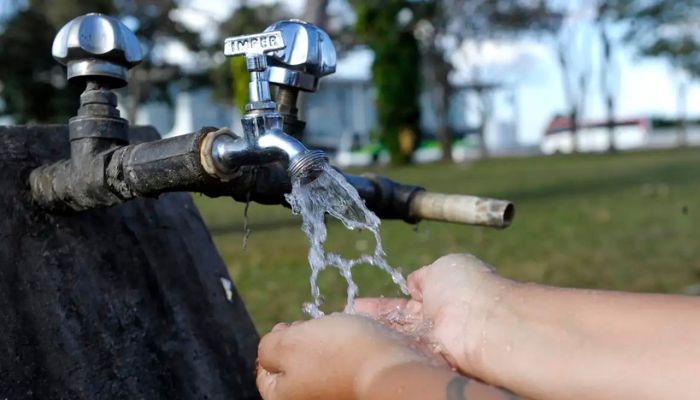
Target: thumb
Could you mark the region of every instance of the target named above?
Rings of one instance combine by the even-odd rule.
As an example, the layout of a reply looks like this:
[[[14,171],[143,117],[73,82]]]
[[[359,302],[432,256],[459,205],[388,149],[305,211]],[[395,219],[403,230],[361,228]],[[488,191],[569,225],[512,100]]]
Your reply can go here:
[[[275,400],[281,398],[279,395],[279,380],[282,374],[278,373],[273,373],[268,371],[259,365],[256,370],[256,384],[261,395],[264,400]]]
[[[411,273],[407,278],[407,285],[412,299],[418,302],[423,302],[423,292],[425,284],[425,281],[429,272],[430,266],[425,266]]]

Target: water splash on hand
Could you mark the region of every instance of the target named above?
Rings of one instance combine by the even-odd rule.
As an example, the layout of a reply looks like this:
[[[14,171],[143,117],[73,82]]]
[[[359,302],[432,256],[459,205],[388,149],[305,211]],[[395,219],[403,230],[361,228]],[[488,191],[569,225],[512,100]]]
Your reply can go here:
[[[326,164],[317,178],[311,181],[296,179],[292,184],[292,193],[285,195],[295,214],[300,214],[303,220],[302,228],[310,243],[308,258],[311,269],[310,279],[313,302],[304,304],[304,311],[314,319],[325,314],[319,309],[323,302],[318,283],[318,274],[329,266],[337,268],[348,283],[346,312],[350,313],[354,312],[354,302],[358,289],[352,277],[352,267],[359,264],[367,264],[375,266],[388,273],[404,294],[408,294],[406,282],[399,270],[391,267],[388,263],[383,249],[379,230],[381,222],[377,216],[367,208],[356,190],[345,178],[342,174]],[[376,242],[373,254],[368,254],[355,258],[347,259],[336,253],[325,251],[324,244],[327,238],[327,229],[325,221],[326,214],[338,219],[350,230],[366,229],[372,232]]]

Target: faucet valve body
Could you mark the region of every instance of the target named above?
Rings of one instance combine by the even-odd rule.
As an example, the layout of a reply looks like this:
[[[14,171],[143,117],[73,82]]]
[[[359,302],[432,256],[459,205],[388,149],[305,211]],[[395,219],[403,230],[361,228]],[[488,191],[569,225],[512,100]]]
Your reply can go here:
[[[128,69],[139,63],[142,57],[140,45],[134,33],[118,20],[112,17],[95,13],[91,13],[75,18],[64,25],[55,38],[52,47],[52,55],[60,63],[67,67],[67,76],[69,80],[86,82],[86,88],[80,98],[81,104],[77,115],[69,120],[70,141],[86,138],[96,138],[107,139],[118,144],[127,142],[128,123],[118,115],[116,95],[110,89],[126,86]]]
[[[80,97],[81,104],[76,116],[69,119],[69,132],[71,141],[86,138],[97,138],[108,139],[117,143],[128,143],[128,123],[125,119],[120,118],[120,114],[116,107],[117,103],[116,95],[111,91],[109,87],[103,85],[98,82],[92,80],[88,82],[85,90]]]
[[[241,120],[245,136],[241,138],[232,135],[230,131],[219,131],[210,141],[204,140],[210,150],[204,151],[202,164],[209,173],[217,177],[225,179],[241,167],[248,165],[261,165],[278,161],[286,161],[289,177],[293,179],[314,179],[328,159],[323,152],[309,150],[298,140],[283,131],[284,122],[275,102],[271,100],[269,84],[268,57],[264,54],[282,50],[287,46],[281,31],[268,29],[263,33],[227,38],[224,43],[224,54],[229,57],[245,56],[247,69],[250,74],[249,93],[250,101],[245,108],[247,112]]]

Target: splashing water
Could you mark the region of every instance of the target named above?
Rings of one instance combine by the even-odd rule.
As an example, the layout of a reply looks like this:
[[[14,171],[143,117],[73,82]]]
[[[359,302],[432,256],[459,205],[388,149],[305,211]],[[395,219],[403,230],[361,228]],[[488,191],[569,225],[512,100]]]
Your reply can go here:
[[[319,177],[307,183],[302,179],[295,180],[292,184],[292,193],[285,195],[295,214],[300,214],[303,220],[302,228],[310,243],[308,258],[311,269],[310,283],[314,303],[304,303],[304,311],[314,319],[325,314],[320,309],[323,301],[317,281],[320,272],[330,266],[338,268],[347,282],[347,302],[345,312],[354,313],[354,300],[358,290],[352,276],[352,267],[359,264],[367,264],[375,266],[388,273],[404,294],[408,294],[406,282],[399,270],[391,267],[386,260],[386,255],[383,249],[379,229],[381,222],[379,218],[367,208],[355,188],[341,174],[325,163]],[[327,229],[324,217],[326,213],[339,220],[350,230],[367,229],[373,233],[376,244],[374,253],[360,256],[359,258],[347,259],[335,253],[325,251],[324,244],[327,238]]]

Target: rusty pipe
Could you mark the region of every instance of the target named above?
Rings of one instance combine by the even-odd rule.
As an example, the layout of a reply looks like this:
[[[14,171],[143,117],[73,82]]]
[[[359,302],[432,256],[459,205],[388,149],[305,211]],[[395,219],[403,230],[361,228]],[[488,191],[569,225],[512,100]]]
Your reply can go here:
[[[113,206],[137,197],[156,197],[163,193],[178,191],[198,192],[211,197],[229,196],[238,201],[249,200],[265,204],[287,204],[283,196],[292,189],[287,163],[276,162],[255,166],[242,166],[234,169],[224,178],[212,172],[211,141],[222,133],[212,128],[204,128],[198,132],[173,138],[124,146],[86,155],[78,174],[71,166],[71,159],[38,168],[32,172],[29,179],[34,201],[41,206],[51,209],[71,209],[76,211]],[[369,208],[383,219],[401,219],[412,224],[424,219],[438,221],[503,228],[511,224],[514,215],[513,206],[507,201],[460,195],[450,195],[427,192],[422,187],[399,183],[382,176],[371,174],[359,176],[344,174],[349,183],[354,186]]]

